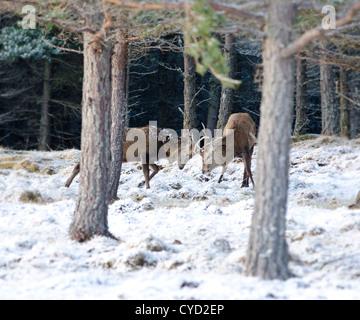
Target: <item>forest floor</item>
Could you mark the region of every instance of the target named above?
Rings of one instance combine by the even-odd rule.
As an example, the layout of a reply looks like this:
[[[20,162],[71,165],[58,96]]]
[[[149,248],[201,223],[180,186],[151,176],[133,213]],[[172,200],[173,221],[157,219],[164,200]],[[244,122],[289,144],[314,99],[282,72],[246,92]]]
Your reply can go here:
[[[237,161],[230,165],[221,184],[217,183],[221,168],[216,169],[206,179],[201,173],[201,158],[196,155],[181,172],[176,163],[160,162],[164,167],[152,181],[150,190],[136,187],[143,178],[139,163],[124,164],[118,195],[120,199],[109,206],[109,229],[120,241],[99,237],[81,245],[69,239],[68,231],[75,208],[79,177],[75,178],[70,188],[65,188],[64,184],[81,155],[79,150],[46,152],[0,149],[0,299],[360,299],[360,210],[350,210],[347,206],[353,203],[360,188],[360,139],[350,141],[335,137],[319,137],[315,139],[293,143],[291,153],[290,178],[286,236],[291,257],[290,268],[296,276],[286,281],[265,281],[243,275],[244,264],[254,203],[254,188],[240,188],[243,164]],[[252,169],[256,176],[256,148]]]

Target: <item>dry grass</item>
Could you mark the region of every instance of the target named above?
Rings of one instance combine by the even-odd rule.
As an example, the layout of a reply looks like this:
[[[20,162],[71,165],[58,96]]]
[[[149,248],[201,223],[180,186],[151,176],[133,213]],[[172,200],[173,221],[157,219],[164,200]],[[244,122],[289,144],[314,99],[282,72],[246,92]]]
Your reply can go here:
[[[40,172],[38,171],[40,171],[39,167],[40,166],[35,163],[28,160],[24,160],[19,163],[17,163],[14,167],[15,170],[25,170],[30,173]]]
[[[14,166],[18,163],[14,162],[0,162],[0,169],[14,169]]]
[[[43,203],[45,202],[41,195],[38,191],[26,191],[22,192],[18,200],[24,203]]]

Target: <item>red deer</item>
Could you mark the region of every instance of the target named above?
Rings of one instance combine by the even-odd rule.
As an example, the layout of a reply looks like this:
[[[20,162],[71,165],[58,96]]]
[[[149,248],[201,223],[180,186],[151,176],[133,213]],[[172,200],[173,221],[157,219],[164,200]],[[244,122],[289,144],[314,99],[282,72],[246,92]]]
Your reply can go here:
[[[177,138],[173,140],[168,136],[162,141],[158,141],[158,136],[165,134],[159,129],[152,128],[147,126],[148,127],[136,128],[125,128],[124,136],[126,137],[129,132],[133,129],[142,130],[146,143],[137,147],[134,145],[139,139],[135,141],[129,141],[125,138],[123,150],[123,157],[122,159],[123,163],[134,161],[142,161],[142,170],[145,178],[145,182],[140,183],[139,187],[145,184],[148,190],[150,187],[149,181],[159,172],[159,166],[153,163],[153,159],[158,160],[162,158],[167,158],[171,162],[178,161],[179,170],[182,170],[187,162],[192,156],[192,147],[190,142],[188,145],[188,149],[182,147],[182,138]],[[72,173],[66,182],[65,187],[69,187],[76,176],[80,171],[80,164],[77,164],[74,168]],[[175,142],[175,148],[177,152],[170,152],[166,150],[170,141]],[[149,144],[150,139],[156,139],[157,147],[151,153],[150,142]],[[133,154],[127,155],[128,151],[132,145],[133,150]],[[150,167],[153,171],[150,175]],[[140,132],[135,130],[135,137],[137,132]],[[156,152],[156,154],[152,153]]]
[[[226,170],[227,164],[231,162],[235,157],[241,158],[244,164],[244,170],[242,183],[241,187],[249,187],[249,177],[254,187],[255,186],[251,170],[251,160],[256,140],[256,129],[255,124],[249,114],[245,113],[236,113],[231,115],[224,129],[223,136],[218,139],[222,139],[219,143],[224,161],[222,164],[218,164],[215,160],[214,143],[216,139],[212,139],[210,143],[210,149],[207,142],[205,142],[205,146],[201,150],[202,162],[203,160],[202,171],[203,174],[210,171],[219,166],[223,167],[221,175],[218,181],[220,183]],[[234,150],[233,154],[227,153],[226,146],[226,140],[230,138],[227,133],[227,129],[234,129]],[[198,145],[201,140],[208,137],[204,137],[198,141]]]

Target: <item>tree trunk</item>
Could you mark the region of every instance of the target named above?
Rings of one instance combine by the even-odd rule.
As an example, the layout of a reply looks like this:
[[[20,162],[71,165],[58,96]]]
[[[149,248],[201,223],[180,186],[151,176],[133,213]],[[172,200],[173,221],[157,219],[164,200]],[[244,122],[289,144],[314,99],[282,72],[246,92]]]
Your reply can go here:
[[[233,89],[232,89],[224,85],[222,87],[219,113],[217,127],[219,129],[224,129],[229,118],[231,114],[233,106]],[[235,37],[231,34],[226,34],[225,39],[224,56],[226,60],[227,66],[229,67],[229,71],[228,76],[233,79],[235,76]]]
[[[359,104],[349,103],[349,126],[350,124],[349,135],[350,139],[353,139],[357,137],[357,136],[360,132],[360,108]],[[359,84],[355,79],[353,79],[354,85],[352,85],[350,89],[351,93],[351,94],[350,98],[354,101],[358,103],[360,103],[360,99]]]
[[[289,159],[291,124],[293,113],[294,63],[293,58],[285,59],[281,57],[282,49],[289,43],[295,20],[295,9],[293,4],[280,0],[274,0],[270,2],[266,25],[267,37],[264,43],[263,52],[264,76],[259,134],[259,147],[257,163],[256,179],[255,208],[252,220],[249,244],[247,254],[246,275],[258,276],[264,279],[287,279],[291,274],[288,268],[289,255],[285,237],[286,222],[285,220],[287,200]]]
[[[195,101],[196,87],[196,74],[195,76],[196,64],[194,58],[184,53],[184,116],[183,129],[187,129],[192,130],[190,129],[196,128],[196,105]]]
[[[41,115],[40,124],[39,141],[38,150],[43,151],[49,150],[50,140],[51,140],[50,131],[50,122],[49,105],[51,93],[50,77],[51,69],[51,62],[45,60],[44,70],[43,93],[41,104]]]
[[[344,137],[349,137],[349,126],[350,128],[349,119],[349,115],[348,100],[345,98],[349,96],[349,91],[347,77],[347,72],[345,68],[341,67],[340,70],[340,128],[341,136]]]
[[[306,133],[307,115],[307,107],[306,103],[307,87],[306,83],[307,79],[306,72],[306,60],[300,59],[297,60],[296,83],[296,118],[293,135],[296,136]]]
[[[170,108],[168,101],[168,92],[172,86],[169,86],[167,74],[167,70],[164,66],[167,62],[167,53],[159,51],[159,58],[160,62],[158,66],[158,76],[159,94],[158,117],[158,125],[160,128],[164,128],[168,127],[169,122],[169,118]]]
[[[210,129],[214,134],[214,129],[216,129],[217,124],[218,116],[220,101],[221,87],[218,81],[215,77],[211,75],[210,77],[209,90],[209,103],[208,107],[207,124],[207,129]]]
[[[109,45],[99,41],[95,41],[90,33],[84,32],[84,72],[83,89],[82,112],[82,120],[80,174],[80,182],[76,207],[72,223],[70,227],[70,235],[72,239],[80,242],[89,240],[93,235],[111,236],[108,230],[108,218],[107,220],[109,197],[109,189],[108,185],[109,179],[110,157],[110,122],[111,100],[111,49]]]
[[[126,96],[126,76],[127,54],[127,46],[126,35],[123,30],[119,29],[116,34],[116,41],[113,52],[111,65],[112,79],[112,90],[111,113],[111,158],[110,173],[109,200],[118,200],[117,193],[121,173],[124,135],[125,114]]]
[[[338,106],[336,102],[335,93],[335,84],[333,70],[333,66],[322,63],[320,63],[320,83],[321,99],[322,121],[322,135],[334,135],[338,133],[339,126],[338,115]]]
[[[128,58],[128,54],[129,54],[127,51],[127,57],[126,74],[125,93],[125,112],[124,110],[125,116],[125,127],[129,127],[130,125],[130,118],[129,101],[129,97],[130,79],[130,62]]]

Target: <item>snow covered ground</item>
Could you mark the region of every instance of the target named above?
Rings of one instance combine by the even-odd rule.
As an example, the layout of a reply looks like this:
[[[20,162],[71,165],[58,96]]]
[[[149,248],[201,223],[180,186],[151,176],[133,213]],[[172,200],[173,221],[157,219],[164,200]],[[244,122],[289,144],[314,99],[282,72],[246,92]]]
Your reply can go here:
[[[81,153],[76,150],[57,152],[17,151],[0,148],[0,299],[360,299],[360,210],[350,210],[346,207],[353,202],[360,188],[360,139],[350,141],[330,136],[294,143],[291,153],[290,182],[287,221],[287,239],[291,256],[290,270],[297,276],[286,281],[264,281],[242,275],[254,203],[253,187],[240,189],[243,163],[231,163],[222,183],[217,184],[220,168],[211,173],[210,181],[204,181],[201,172],[201,161],[199,156],[194,157],[182,171],[164,161],[162,170],[151,182],[151,190],[137,188],[138,183],[144,179],[137,163],[124,164],[118,195],[121,199],[109,206],[109,229],[120,241],[97,237],[86,243],[80,244],[69,240],[68,232],[75,206],[79,177],[75,178],[70,188],[65,188],[64,184]],[[256,149],[252,169],[256,176]]]

